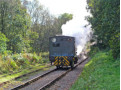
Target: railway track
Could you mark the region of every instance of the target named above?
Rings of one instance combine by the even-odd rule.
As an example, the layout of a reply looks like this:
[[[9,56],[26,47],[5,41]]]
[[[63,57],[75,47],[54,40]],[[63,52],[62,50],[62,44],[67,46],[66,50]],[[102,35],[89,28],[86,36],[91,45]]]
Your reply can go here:
[[[0,86],[4,85],[12,81],[12,80],[16,80],[23,77],[33,73],[35,73],[45,68],[49,68],[50,66],[49,64],[49,66],[35,70],[25,74],[19,76],[12,79],[11,80],[0,83]],[[6,75],[2,76],[2,77],[6,77],[4,76]],[[40,66],[39,64],[38,68]],[[14,73],[13,73],[11,74],[16,74]],[[29,69],[31,69],[30,67]],[[18,73],[17,71],[16,73]],[[11,75],[10,73],[9,75]],[[20,72],[20,71],[19,70],[19,72]]]
[[[33,79],[28,81],[23,84],[13,88],[10,90],[19,90],[17,89],[24,90],[44,90],[55,83],[57,81],[63,77],[69,72],[72,70],[70,69],[64,70],[60,70],[54,69],[44,74]],[[81,60],[79,63],[74,66],[74,68],[75,68],[83,62],[86,61],[87,57],[86,59]]]

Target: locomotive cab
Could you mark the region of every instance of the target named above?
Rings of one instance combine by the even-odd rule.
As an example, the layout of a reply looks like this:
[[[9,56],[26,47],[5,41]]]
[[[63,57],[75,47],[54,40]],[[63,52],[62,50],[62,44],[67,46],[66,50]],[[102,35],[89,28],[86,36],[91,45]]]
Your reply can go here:
[[[75,38],[74,37],[66,36],[53,36],[55,37],[50,37],[49,40],[49,59],[52,64],[53,62],[56,67],[57,65],[57,68],[65,66],[71,66],[72,69],[75,63],[76,64],[78,60],[76,56],[75,42]]]

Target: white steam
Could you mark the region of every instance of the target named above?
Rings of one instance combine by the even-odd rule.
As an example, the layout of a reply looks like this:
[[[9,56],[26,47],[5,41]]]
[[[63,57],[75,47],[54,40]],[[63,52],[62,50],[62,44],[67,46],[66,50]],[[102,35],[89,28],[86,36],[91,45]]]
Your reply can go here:
[[[79,5],[77,9],[74,10],[78,10],[74,12],[76,13],[73,13],[73,19],[69,21],[65,24],[62,26],[62,33],[63,35],[72,36],[76,38],[76,43],[77,51],[77,55],[80,54],[80,53],[83,49],[85,46],[86,43],[88,43],[86,42],[90,40],[90,35],[92,31],[91,30],[90,26],[85,27],[86,23],[87,24],[89,23],[85,20],[85,16],[88,16],[89,14],[88,12],[87,14],[86,5],[86,0],[82,0],[80,1],[81,3],[77,5]]]

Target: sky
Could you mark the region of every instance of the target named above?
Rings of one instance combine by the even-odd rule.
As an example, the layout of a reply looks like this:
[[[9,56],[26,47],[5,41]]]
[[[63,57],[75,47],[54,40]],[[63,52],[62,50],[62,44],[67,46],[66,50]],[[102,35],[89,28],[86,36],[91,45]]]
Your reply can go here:
[[[91,31],[90,26],[86,27],[83,27],[87,24],[89,23],[85,20],[85,16],[91,15],[87,12],[86,7],[87,5],[86,0],[39,0],[39,2],[47,8],[49,9],[50,13],[56,16],[57,16],[64,13],[68,13],[73,14],[73,19],[69,21],[61,27],[62,29],[62,33],[63,35],[72,36],[76,38],[77,54],[79,54],[83,49],[86,43],[89,39],[89,38]]]
[[[49,9],[50,13],[55,14],[53,15],[57,15],[62,14],[66,12],[67,13],[75,14],[79,14],[79,10],[81,13],[82,11],[84,12],[80,14],[85,15],[86,11],[85,12],[85,7],[84,6],[86,2],[86,0],[39,0],[40,3]],[[32,0],[28,0],[30,1]]]
[[[89,13],[87,13],[86,6],[86,0],[39,0],[41,4],[48,8],[51,14],[58,15],[65,13],[68,13],[73,14],[74,18],[77,17],[76,19],[78,19],[76,21],[84,23],[86,23],[86,21],[84,19],[85,16],[89,15]]]

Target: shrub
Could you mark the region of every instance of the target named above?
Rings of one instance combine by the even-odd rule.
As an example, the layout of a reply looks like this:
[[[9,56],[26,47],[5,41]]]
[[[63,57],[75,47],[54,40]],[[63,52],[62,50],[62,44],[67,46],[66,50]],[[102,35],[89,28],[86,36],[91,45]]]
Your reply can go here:
[[[92,46],[90,52],[89,51],[89,56],[93,56],[94,55],[98,52],[100,51],[98,47],[96,46]]]
[[[0,53],[4,53],[6,51],[7,47],[6,48],[7,44],[6,43],[8,40],[5,35],[0,32]]]
[[[115,35],[114,35],[110,41],[110,45],[112,54],[114,58],[116,58],[120,57],[120,33],[119,33]]]
[[[50,60],[46,59],[48,58],[44,58],[45,57],[47,57],[48,54],[46,53],[43,54],[42,52],[43,56],[44,57],[42,58],[40,54],[39,56],[35,53],[31,54],[33,53],[24,53],[20,54],[22,53],[18,54],[17,53],[15,54],[8,54],[7,52],[5,53],[0,55],[0,73],[9,73],[10,72],[11,73],[12,72],[21,70],[29,67],[33,67],[33,65],[39,64],[46,63]]]
[[[44,58],[48,58],[49,56],[49,52],[43,52],[39,54]]]
[[[13,70],[18,69],[18,67],[15,61],[13,60],[11,60],[10,63],[10,65]]]
[[[49,63],[49,59],[45,58],[43,58],[42,61],[42,63]]]

